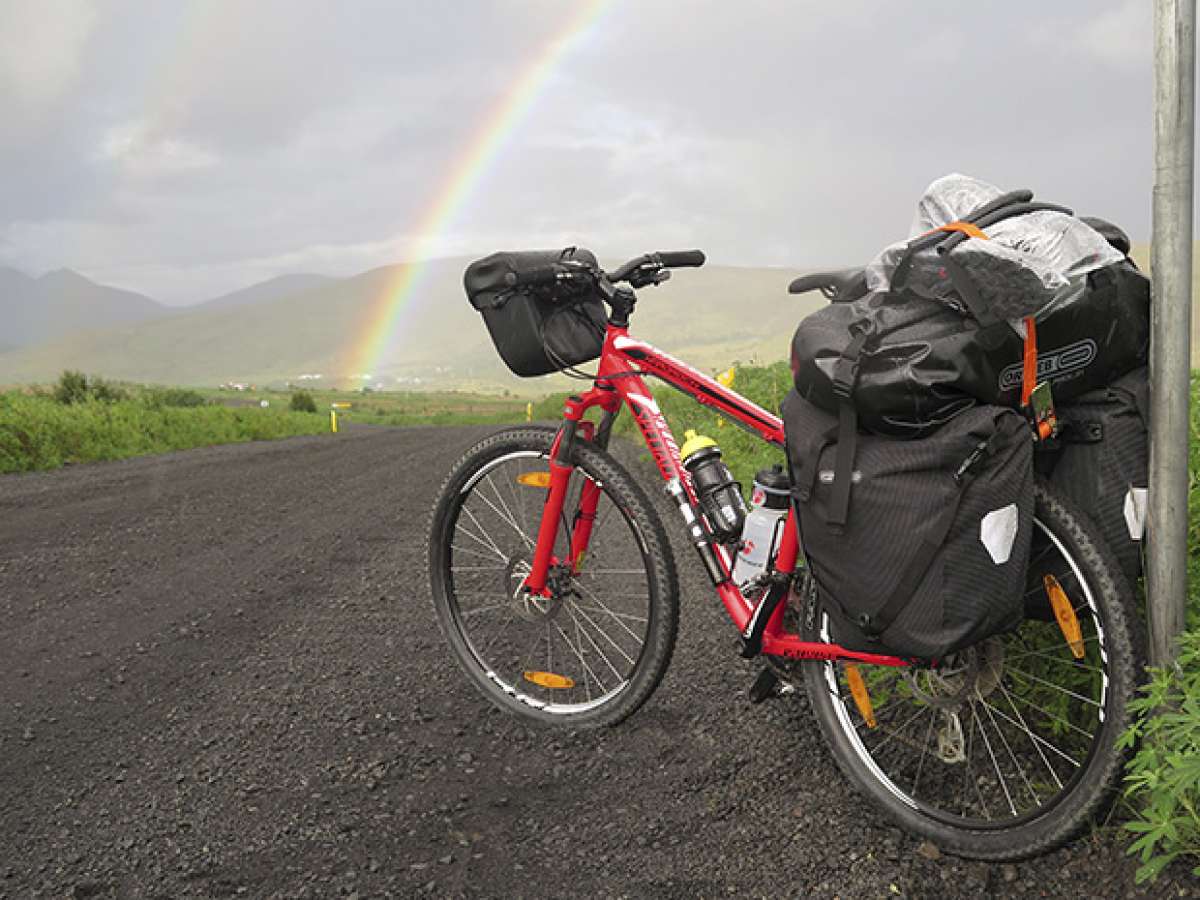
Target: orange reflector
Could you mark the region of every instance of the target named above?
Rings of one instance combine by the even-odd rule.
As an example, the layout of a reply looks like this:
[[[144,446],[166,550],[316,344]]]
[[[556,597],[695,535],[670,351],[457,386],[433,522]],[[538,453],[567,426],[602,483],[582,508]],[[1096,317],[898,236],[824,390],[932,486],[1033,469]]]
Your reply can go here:
[[[1073,608],[1070,602],[1058,581],[1053,575],[1048,574],[1044,576],[1044,586],[1060,628],[1075,658],[1080,659],[1084,658],[1085,651],[1080,624]]]
[[[866,684],[856,664],[848,662],[845,666],[845,672],[852,696],[863,719],[870,728],[875,728],[877,724]]]
[[[550,484],[550,472],[531,472],[522,474],[517,476],[516,481],[520,484],[533,487],[544,488],[548,488]]]
[[[566,676],[548,672],[536,671],[524,671],[523,676],[527,681],[548,689],[569,689],[575,686],[574,680]]]

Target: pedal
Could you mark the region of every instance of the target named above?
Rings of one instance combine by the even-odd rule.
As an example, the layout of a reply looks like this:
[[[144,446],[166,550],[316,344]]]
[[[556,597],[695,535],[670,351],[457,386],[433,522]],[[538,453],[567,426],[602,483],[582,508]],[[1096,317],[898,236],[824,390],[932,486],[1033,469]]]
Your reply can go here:
[[[751,703],[756,705],[779,694],[781,690],[780,678],[769,668],[763,668],[751,686],[748,691],[748,697]]]

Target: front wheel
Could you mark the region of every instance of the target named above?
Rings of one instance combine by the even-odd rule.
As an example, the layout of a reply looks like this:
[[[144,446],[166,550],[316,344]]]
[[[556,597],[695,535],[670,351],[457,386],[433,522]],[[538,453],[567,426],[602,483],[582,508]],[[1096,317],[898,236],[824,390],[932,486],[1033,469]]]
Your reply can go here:
[[[956,855],[993,860],[1017,859],[1049,851],[1077,834],[1112,801],[1125,761],[1115,742],[1131,721],[1128,706],[1142,665],[1129,588],[1087,519],[1040,483],[1036,489],[1035,525],[1026,590],[1027,618],[1016,631],[994,637],[949,657],[933,669],[848,668],[843,662],[806,663],[805,680],[814,713],[839,765],[859,790],[894,820]],[[810,640],[831,641],[831,624],[810,584],[801,601],[801,632]],[[1046,602],[1049,575],[1066,595],[1081,629],[1072,648]],[[871,702],[872,724],[853,698],[849,679],[861,676]]]
[[[644,492],[612,457],[586,442],[576,441],[572,473],[556,535],[548,598],[527,595],[522,584],[530,568],[547,492],[545,482],[554,430],[530,427],[500,432],[478,443],[452,468],[433,511],[430,527],[430,582],[435,613],[456,660],[477,687],[496,705],[529,719],[579,728],[616,724],[637,710],[656,689],[670,661],[678,624],[678,588],[674,563],[661,523]],[[582,561],[570,559],[571,538],[585,495],[598,496],[590,540]]]

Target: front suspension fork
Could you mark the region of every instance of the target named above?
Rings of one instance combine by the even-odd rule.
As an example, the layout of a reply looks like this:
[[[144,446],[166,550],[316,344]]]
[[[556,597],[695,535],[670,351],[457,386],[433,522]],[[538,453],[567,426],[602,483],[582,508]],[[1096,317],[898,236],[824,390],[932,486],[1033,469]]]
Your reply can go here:
[[[559,562],[553,552],[574,466],[572,460],[574,442],[578,439],[593,441],[594,427],[593,422],[567,419],[563,424],[556,436],[550,451],[548,494],[544,505],[530,573],[525,580],[525,588],[532,593],[548,595],[547,580],[550,567]],[[587,550],[595,521],[601,490],[598,484],[589,479],[583,483],[578,510],[571,525],[569,558],[573,573],[578,571]]]

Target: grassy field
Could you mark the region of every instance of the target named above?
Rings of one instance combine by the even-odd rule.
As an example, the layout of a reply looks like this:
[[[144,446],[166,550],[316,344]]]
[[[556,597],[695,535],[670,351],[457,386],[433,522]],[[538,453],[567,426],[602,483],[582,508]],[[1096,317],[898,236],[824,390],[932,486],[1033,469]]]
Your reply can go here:
[[[204,391],[112,383],[94,379],[75,382],[72,391],[64,392],[63,385],[0,392],[0,473],[53,469],[68,464],[110,460],[204,446],[330,432],[330,405],[350,403],[350,408],[339,410],[339,422],[380,425],[445,424],[502,424],[523,421],[527,402],[510,397],[452,392],[369,394],[327,391],[311,394],[317,412],[292,411],[290,391]]]
[[[338,409],[339,419],[347,422],[378,425],[451,424],[500,424],[515,423],[525,418],[527,399],[504,395],[450,391],[419,392],[415,391],[377,392],[309,390],[318,410],[327,418],[333,403],[350,404],[349,408]],[[230,407],[259,406],[264,399],[273,407],[288,408],[293,391],[289,390],[264,390],[240,391],[205,389],[200,392],[212,403]]]

